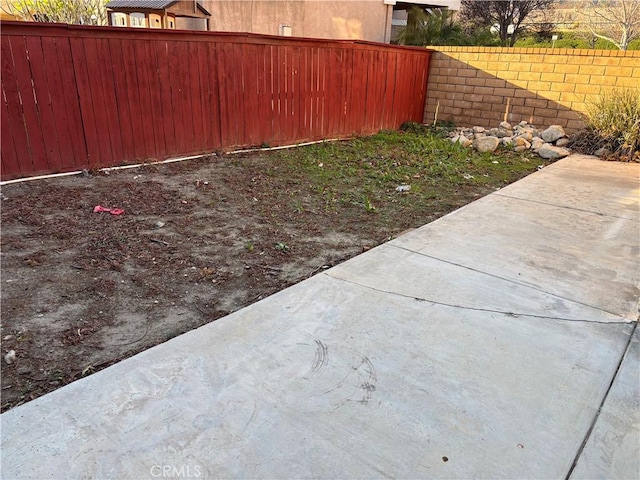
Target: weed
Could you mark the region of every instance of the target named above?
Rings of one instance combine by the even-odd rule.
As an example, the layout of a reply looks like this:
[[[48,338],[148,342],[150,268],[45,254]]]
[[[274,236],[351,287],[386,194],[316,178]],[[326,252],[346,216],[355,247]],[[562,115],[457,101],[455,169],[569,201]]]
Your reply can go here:
[[[255,249],[255,247],[252,241],[251,242],[250,240],[245,243],[245,248],[249,253],[253,253]]]
[[[290,247],[283,242],[277,242],[274,248],[282,253],[287,253],[290,251]]]
[[[368,196],[365,196],[364,199],[364,206],[365,210],[369,213],[373,213],[376,211],[376,207],[373,204]]]
[[[300,214],[305,212],[304,206],[300,200],[294,200],[293,203],[294,210],[295,212]]]

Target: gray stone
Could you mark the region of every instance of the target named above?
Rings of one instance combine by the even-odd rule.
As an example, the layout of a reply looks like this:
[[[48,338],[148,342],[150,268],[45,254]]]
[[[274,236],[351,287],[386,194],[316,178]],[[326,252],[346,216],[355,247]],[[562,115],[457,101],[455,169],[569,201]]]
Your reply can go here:
[[[472,129],[474,133],[483,133],[485,130],[485,128],[480,126],[474,126]]]
[[[519,131],[517,136],[523,138],[529,142],[531,142],[533,138],[533,130],[531,129],[523,129]]]
[[[567,149],[561,147],[557,147],[550,144],[544,144],[537,152],[540,157],[547,159],[559,159],[568,156],[571,152]]]
[[[488,152],[492,152],[496,150],[500,142],[499,138],[492,136],[484,136],[486,137],[476,138],[473,143],[474,147],[477,151],[481,153]]]
[[[461,135],[457,135],[450,140],[454,143],[457,143],[461,145],[466,148],[467,147],[471,146],[473,142],[463,134],[459,134]]]
[[[566,146],[570,143],[570,139],[566,137],[564,137],[559,139],[555,142],[555,146],[562,147]]]
[[[507,130],[499,129],[495,132],[495,136],[496,136],[499,138],[512,137],[514,133],[513,132],[512,130]]]
[[[541,133],[541,137],[545,142],[550,143],[554,142],[562,137],[566,136],[564,129],[559,125],[552,125]]]
[[[531,149],[535,151],[538,151],[545,143],[543,140],[537,137],[534,137],[531,142]]]
[[[8,364],[9,364],[13,363],[16,359],[16,353],[14,350],[10,350],[4,357],[5,362]]]
[[[594,152],[594,155],[600,157],[605,157],[611,154],[611,153],[608,149],[603,147],[599,149]]]
[[[511,130],[512,128],[511,124],[505,121],[504,121],[499,124],[499,128],[505,130]]]
[[[512,138],[514,137],[505,137],[501,139],[501,142],[504,146],[509,147],[513,146],[514,139]]]

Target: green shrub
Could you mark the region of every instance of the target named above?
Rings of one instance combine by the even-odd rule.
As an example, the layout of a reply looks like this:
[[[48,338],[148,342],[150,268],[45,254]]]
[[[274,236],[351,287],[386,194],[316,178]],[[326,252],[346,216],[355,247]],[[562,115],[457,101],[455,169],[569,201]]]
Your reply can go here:
[[[609,89],[596,100],[588,103],[586,119],[588,127],[603,143],[610,151],[618,157],[631,160],[640,156],[640,89],[636,88]]]
[[[557,32],[558,38],[555,42],[549,39],[539,38],[535,35],[526,36],[516,41],[515,47],[551,48],[582,49],[602,49],[606,50],[617,49],[616,45],[609,41],[599,38],[592,37],[590,42],[588,35],[577,32]]]

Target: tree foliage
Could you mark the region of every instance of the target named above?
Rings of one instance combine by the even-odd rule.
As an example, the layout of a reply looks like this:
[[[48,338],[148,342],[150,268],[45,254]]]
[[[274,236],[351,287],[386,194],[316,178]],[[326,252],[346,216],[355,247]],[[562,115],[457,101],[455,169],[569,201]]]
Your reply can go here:
[[[464,43],[460,25],[454,20],[452,11],[441,9],[425,10],[417,6],[413,6],[408,12],[407,26],[400,30],[396,39],[399,44],[406,45],[426,46],[429,45],[454,45]]]
[[[477,0],[462,0],[461,16],[469,31],[473,31],[484,28],[491,27],[496,29],[502,46],[513,46],[519,36],[527,30],[525,20],[538,13],[543,13],[549,10],[555,0],[489,0],[485,1]]]
[[[107,25],[107,15],[103,0],[16,0],[7,4],[3,9],[6,13],[20,19],[29,21],[93,25]]]
[[[585,25],[594,36],[611,42],[622,50],[627,50],[631,41],[640,38],[640,0],[591,0],[576,7],[575,12],[576,16],[581,23]]]

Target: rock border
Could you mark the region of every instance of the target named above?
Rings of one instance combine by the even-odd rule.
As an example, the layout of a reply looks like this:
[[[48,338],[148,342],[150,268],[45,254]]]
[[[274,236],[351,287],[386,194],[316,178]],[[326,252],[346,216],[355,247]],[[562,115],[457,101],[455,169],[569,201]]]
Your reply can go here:
[[[566,146],[571,143],[562,126],[552,125],[541,131],[524,120],[514,126],[505,121],[500,123],[499,127],[488,129],[480,126],[468,127],[459,127],[450,134],[451,141],[467,148],[471,147],[481,153],[494,151],[501,145],[519,152],[530,150],[536,153],[542,158],[555,160],[569,156],[571,152]]]

